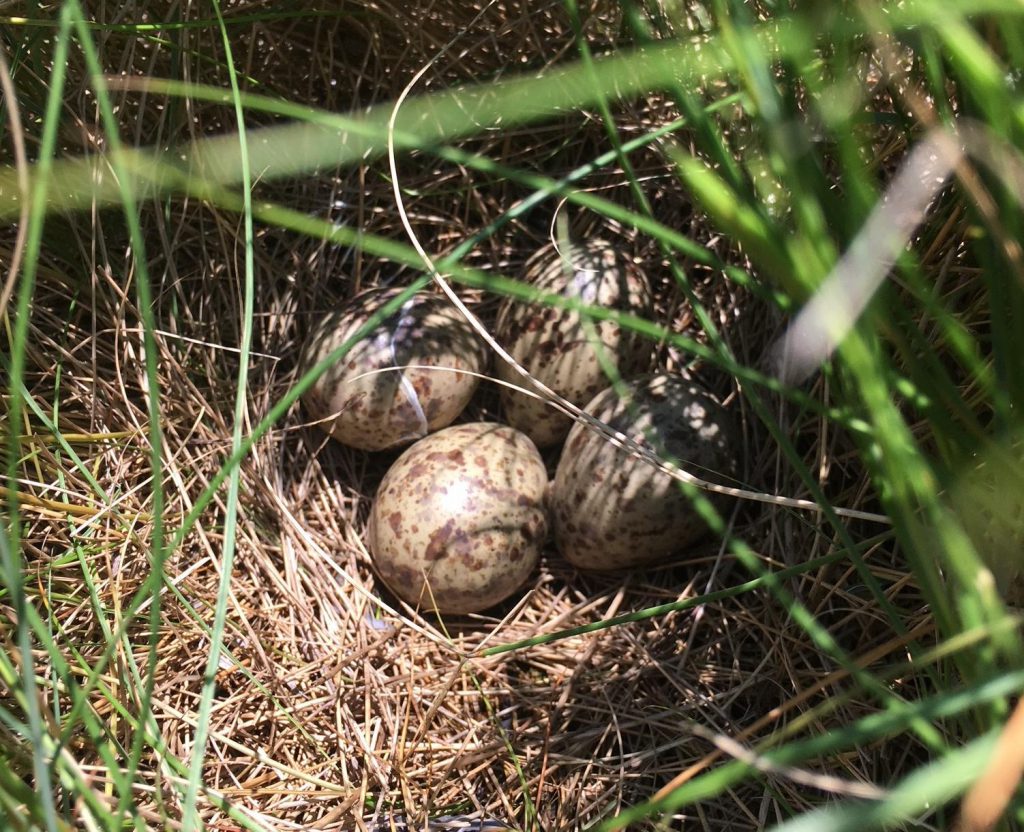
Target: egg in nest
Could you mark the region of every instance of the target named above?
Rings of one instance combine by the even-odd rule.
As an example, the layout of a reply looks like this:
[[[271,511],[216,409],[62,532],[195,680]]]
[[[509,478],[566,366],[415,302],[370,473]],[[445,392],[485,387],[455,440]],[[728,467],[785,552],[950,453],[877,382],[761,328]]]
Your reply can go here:
[[[593,320],[589,326],[580,312],[509,298],[500,307],[495,333],[499,342],[537,380],[572,403],[581,407],[610,383],[599,361],[599,349],[622,378],[648,369],[652,344],[639,334],[625,330],[612,320]],[[560,248],[550,244],[537,252],[525,265],[525,279],[540,293],[557,294],[584,304],[650,317],[653,308],[648,280],[634,262],[610,242],[594,239]],[[507,423],[527,433],[539,447],[553,446],[564,439],[573,421],[544,401],[505,386],[500,393]],[[496,372],[500,380],[528,389],[531,385],[506,363],[502,361]]]
[[[486,365],[486,352],[469,323],[443,296],[418,293],[409,298],[398,310],[351,348],[348,353],[322,374],[302,398],[308,413],[330,436],[354,448],[375,451],[402,446],[452,423],[469,403]],[[312,330],[303,357],[303,369],[308,370],[353,336],[377,310],[401,293],[399,289],[373,289],[358,296],[341,309],[324,317]]]
[[[550,491],[549,501],[556,546],[564,557],[580,569],[611,570],[664,562],[707,532],[707,526],[675,479],[580,423],[570,430]],[[651,449],[699,479],[727,485],[736,471],[738,440],[730,416],[711,394],[696,384],[672,373],[641,376],[625,385],[625,395],[610,387],[587,404],[587,412],[632,440]],[[711,502],[721,509],[727,496],[705,492]]]
[[[549,528],[544,503],[548,479],[543,460],[529,437],[510,427],[487,421],[452,426],[422,439],[402,453],[381,481],[371,512],[367,540],[377,574],[394,593],[412,605],[446,614],[460,614],[481,611],[508,598],[522,585],[536,565]]]

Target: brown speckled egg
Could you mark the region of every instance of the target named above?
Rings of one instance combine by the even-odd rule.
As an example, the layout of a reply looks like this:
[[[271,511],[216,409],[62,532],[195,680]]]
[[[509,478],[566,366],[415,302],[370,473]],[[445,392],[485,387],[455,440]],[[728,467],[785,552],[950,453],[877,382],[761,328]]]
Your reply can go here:
[[[509,597],[522,585],[535,566],[548,531],[544,502],[547,474],[538,450],[528,437],[513,428],[495,423],[480,422],[451,426],[415,443],[396,460],[381,482],[370,516],[368,541],[375,568],[383,581],[393,592],[414,606],[453,615],[486,609]]]
[[[581,314],[545,305],[526,303],[508,298],[499,311],[496,335],[500,343],[539,381],[577,406],[583,406],[610,383],[599,362],[598,351]],[[635,264],[616,247],[600,239],[572,245],[569,252],[550,245],[541,249],[526,263],[525,278],[539,291],[575,298],[584,303],[649,317],[652,309],[651,293],[647,280]],[[528,434],[539,447],[552,446],[564,439],[573,421],[542,401],[504,386],[500,392],[507,422]],[[637,334],[625,331],[612,321],[593,321],[594,336],[621,377],[645,371],[650,365],[651,343]],[[496,371],[500,380],[529,388],[528,382],[503,361]]]
[[[319,378],[303,398],[309,416],[338,441],[359,449],[375,451],[404,445],[450,424],[463,411],[480,381],[473,373],[484,372],[487,354],[470,326],[445,297],[419,293],[407,301],[401,310],[373,331]],[[400,292],[396,289],[375,289],[360,295],[342,309],[324,318],[312,331],[302,360],[306,371],[355,334],[373,313]],[[411,365],[446,369],[404,369],[375,371]]]
[[[557,549],[579,569],[610,570],[664,562],[703,535],[707,528],[674,478],[632,455],[581,424],[575,424],[570,432],[550,490],[550,508]],[[708,392],[678,375],[661,374],[644,376],[629,382],[625,399],[610,387],[586,406],[586,411],[639,444],[645,444],[700,479],[727,484],[736,467],[737,437],[728,414]],[[704,492],[720,509],[724,498],[710,492]]]

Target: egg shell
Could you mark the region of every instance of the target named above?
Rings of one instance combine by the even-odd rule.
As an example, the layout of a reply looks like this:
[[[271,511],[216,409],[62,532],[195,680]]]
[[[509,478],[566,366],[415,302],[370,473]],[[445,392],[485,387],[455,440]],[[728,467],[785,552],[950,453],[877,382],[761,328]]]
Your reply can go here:
[[[371,332],[319,378],[303,398],[309,416],[336,440],[355,448],[374,451],[405,445],[452,423],[467,405],[480,381],[473,373],[484,372],[487,354],[469,324],[444,297],[420,293],[407,300],[400,310]],[[324,317],[312,330],[301,364],[307,370],[354,335],[373,313],[402,291],[398,289],[376,289],[362,294],[341,309]],[[446,368],[438,370],[418,369],[410,365]],[[374,372],[388,367],[409,368]]]
[[[498,423],[480,422],[452,426],[424,438],[402,453],[382,480],[369,518],[368,541],[375,568],[385,585],[413,606],[448,614],[472,613],[495,605],[515,593],[535,567],[548,530],[544,499],[548,481],[546,469],[535,444],[521,432]]]
[[[495,335],[512,356],[539,381],[577,406],[582,406],[610,383],[598,360],[598,351],[581,314],[567,310],[508,298],[499,311]],[[618,249],[602,239],[573,244],[568,252],[549,244],[528,260],[524,277],[540,292],[569,296],[587,304],[649,317],[653,309],[649,284],[639,268]],[[501,396],[507,422],[528,434],[539,447],[549,447],[563,440],[574,422],[541,400],[503,386]],[[626,377],[648,369],[651,353],[651,342],[636,333],[626,331],[610,320],[593,321],[594,334],[620,376]],[[502,381],[529,388],[529,383],[504,361],[496,372]]]
[[[611,570],[664,562],[707,532],[706,526],[676,480],[579,423],[571,429],[550,490],[550,507],[556,545],[561,554],[580,569]],[[700,479],[726,484],[736,468],[737,434],[728,414],[707,391],[678,375],[660,374],[641,377],[630,382],[624,399],[611,387],[597,396],[586,406],[586,411],[631,439],[650,448]],[[704,492],[720,508],[727,497]]]

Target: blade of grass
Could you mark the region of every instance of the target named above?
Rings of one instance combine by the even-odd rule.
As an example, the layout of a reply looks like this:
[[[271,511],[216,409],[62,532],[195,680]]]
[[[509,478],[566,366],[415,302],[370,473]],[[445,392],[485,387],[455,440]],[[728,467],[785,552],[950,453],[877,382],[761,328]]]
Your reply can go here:
[[[123,206],[133,257],[135,285],[142,325],[142,344],[148,392],[146,405],[150,449],[152,516],[150,532],[151,573],[159,577],[151,585],[148,643],[144,686],[138,697],[140,714],[150,715],[157,662],[157,646],[161,624],[161,584],[169,551],[166,545],[163,519],[165,500],[161,475],[163,463],[159,378],[157,361],[158,349],[155,334],[154,300],[149,281],[145,243],[141,228],[136,197],[129,184],[129,172],[124,160],[128,152],[120,139],[117,121],[104,78],[103,67],[78,0],[67,0],[64,7],[74,27],[89,75],[109,149],[109,159]],[[144,751],[144,733],[136,732],[126,766],[132,781],[137,775]],[[130,796],[122,794],[118,814],[125,813]]]
[[[241,470],[240,466],[234,466],[229,477],[224,526],[224,539],[210,647],[197,714],[188,784],[182,809],[182,825],[185,832],[202,827],[196,804],[203,773],[210,721],[223,640],[228,601],[231,591]],[[252,205],[252,181],[245,121],[233,52],[219,0],[213,0],[213,7],[221,34],[234,104],[241,170],[243,175],[242,184],[245,272],[239,365],[231,446],[232,452],[237,452],[241,445],[248,403],[248,377],[254,310],[254,235]]]
[[[51,182],[71,29],[70,11],[62,10],[54,51],[54,70],[51,88],[47,97],[40,154],[33,182],[25,243],[24,265],[17,295],[14,325],[9,337],[10,361],[7,422],[9,429],[6,446],[6,490],[7,528],[0,536],[0,564],[15,620],[15,641],[20,657],[20,689],[27,722],[27,737],[32,747],[33,773],[37,803],[45,830],[56,832],[58,824],[51,769],[52,761],[45,740],[49,732],[44,722],[34,675],[34,663],[23,574],[24,566],[21,555],[21,523],[18,496],[18,473],[21,457],[21,444],[17,426],[21,424],[23,407],[23,384],[31,305],[41,248],[46,203]]]
[[[669,148],[669,154],[683,183],[714,222],[736,238],[754,260],[788,292],[796,295],[790,276],[793,272],[793,266],[785,249],[780,243],[775,229],[731,188],[721,176],[711,170],[705,163],[686,154],[679,147]]]
[[[1019,133],[1024,128],[1024,124],[1013,104],[1006,81],[1008,68],[1001,65],[976,31],[964,21],[947,17],[936,29],[942,43],[945,56],[961,79],[963,94],[982,109],[985,123],[989,128],[1004,136],[1015,130]]]

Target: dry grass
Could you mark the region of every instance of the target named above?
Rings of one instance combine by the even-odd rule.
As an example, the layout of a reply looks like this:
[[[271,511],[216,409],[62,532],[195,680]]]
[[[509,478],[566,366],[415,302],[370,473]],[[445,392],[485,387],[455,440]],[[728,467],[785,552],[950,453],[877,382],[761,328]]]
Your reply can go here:
[[[204,781],[273,829],[351,829],[374,810],[399,809],[420,823],[429,815],[468,811],[524,823],[529,800],[547,832],[576,829],[647,797],[716,750],[714,736],[741,737],[745,747],[805,713],[809,733],[825,733],[876,706],[853,698],[816,711],[838,688],[817,686],[835,667],[767,593],[760,592],[485,659],[478,650],[729,587],[748,578],[712,541],[661,570],[599,577],[576,573],[549,550],[525,596],[486,616],[444,623],[406,608],[386,611],[362,541],[368,507],[390,458],[354,452],[325,441],[296,408],[243,462],[239,533],[225,644],[237,663],[222,661]],[[82,577],[89,573],[108,624],[148,573],[151,478],[147,457],[144,376],[127,238],[116,211],[50,222],[44,266],[33,308],[29,382],[34,402],[51,414],[110,500],[107,506],[34,418],[27,419],[23,484],[32,597],[52,615],[73,666],[94,662],[105,646],[104,633]],[[391,99],[458,32],[456,45],[429,71],[418,92],[533,69],[575,55],[562,7],[504,0],[486,8],[445,0],[410,10],[377,3],[349,3],[351,14],[270,21],[232,28],[252,88],[339,111]],[[156,287],[168,522],[172,528],[229,454],[241,311],[242,229],[237,215],[178,198],[144,207],[150,270]],[[351,251],[263,227],[257,236],[257,315],[248,417],[253,425],[296,379],[294,359],[310,318],[366,286],[407,281],[410,273]],[[153,713],[170,753],[189,759],[221,561],[224,506],[216,503],[167,566],[181,597],[165,592]],[[870,747],[829,760],[803,778],[793,771],[767,774],[697,807],[676,825],[704,829],[757,829],[857,783],[887,784],[917,761],[918,751],[903,736],[898,748]],[[426,250],[442,255],[528,194],[513,182],[489,181],[423,154],[400,160],[408,212]],[[260,194],[385,237],[401,234],[383,161],[262,188]],[[792,580],[789,586],[854,656],[897,661],[904,650],[850,568],[836,563]],[[473,149],[510,164],[560,177],[608,147],[598,116],[569,114],[561,121],[473,140]],[[98,33],[108,70],[225,83],[219,35],[213,29],[177,31],[177,50],[119,33]],[[778,399],[775,414],[836,505],[874,509],[871,489],[842,431]],[[733,526],[769,564],[792,565],[833,551],[833,535],[816,515],[737,504]],[[684,264],[739,360],[754,366],[781,326],[779,314],[702,267]],[[233,129],[230,109],[121,92],[125,137],[142,146]],[[714,240],[688,205],[658,147],[635,157],[640,181],[663,219],[738,263],[726,240]],[[484,242],[469,258],[478,267],[511,275],[548,234],[553,210],[547,205]],[[767,492],[807,498],[803,486],[756,420],[745,419],[746,483]],[[628,229],[602,228],[642,259],[657,282],[660,319],[701,338],[654,245]],[[867,555],[874,573],[909,621],[924,620],[914,584],[885,541]],[[135,711],[129,666],[144,663],[145,628],[140,621],[104,677],[112,699]],[[80,85],[67,100],[64,125],[69,149],[89,150],[99,134],[91,101]],[[177,797],[155,763],[137,789],[142,811],[176,818]],[[622,130],[638,132],[675,116],[668,102],[652,97],[618,113]],[[587,25],[595,48],[614,43],[620,28],[611,3]],[[616,200],[631,199],[622,173],[608,169],[582,184]],[[97,692],[96,707],[126,747],[133,741],[128,723]],[[733,380],[699,364],[694,371],[740,410]],[[72,746],[102,792],[105,773],[84,742]],[[137,19],[135,5],[96,7],[97,20]],[[470,417],[496,416],[492,389],[484,390]],[[688,357],[659,347],[662,366],[681,367]],[[206,804],[203,814],[214,829],[234,827]],[[494,299],[466,293],[486,320]],[[595,230],[600,218],[573,213],[577,228]],[[810,394],[828,404],[830,392],[820,381]],[[260,4],[235,4],[230,14],[258,12]]]

